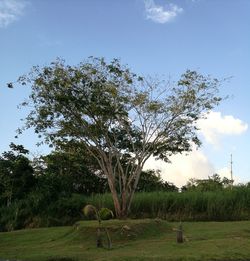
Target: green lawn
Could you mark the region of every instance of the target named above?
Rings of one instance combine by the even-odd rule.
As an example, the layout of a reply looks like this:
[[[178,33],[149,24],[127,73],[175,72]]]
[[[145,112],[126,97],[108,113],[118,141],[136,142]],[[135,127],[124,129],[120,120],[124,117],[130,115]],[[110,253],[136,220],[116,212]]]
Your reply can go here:
[[[79,222],[77,226],[71,227],[58,227],[37,229],[21,230],[12,232],[0,233],[0,259],[17,259],[26,261],[47,260],[56,260],[69,258],[81,261],[103,260],[111,261],[115,260],[140,261],[187,260],[250,260],[250,221],[232,222],[183,222],[184,233],[186,241],[182,244],[177,244],[175,240],[177,234],[174,230],[178,225],[178,223],[171,223],[164,221],[157,222],[154,220],[146,220],[132,220],[120,221],[116,220],[103,222],[103,226],[108,227],[112,238],[113,246],[112,250],[104,249],[97,249],[95,246],[95,234],[97,223],[96,221],[85,221]],[[128,226],[131,230],[121,230],[124,225]]]

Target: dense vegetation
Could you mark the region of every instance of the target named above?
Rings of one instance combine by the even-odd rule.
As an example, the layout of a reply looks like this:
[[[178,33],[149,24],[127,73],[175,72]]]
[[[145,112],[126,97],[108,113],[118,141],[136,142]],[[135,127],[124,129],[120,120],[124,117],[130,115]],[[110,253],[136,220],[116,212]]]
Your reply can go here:
[[[0,231],[9,231],[26,227],[34,227],[68,225],[85,218],[82,214],[82,208],[87,204],[93,204],[99,208],[108,207],[114,211],[112,198],[108,191],[107,181],[91,159],[82,153],[77,154],[60,151],[52,152],[48,155],[30,160],[26,149],[20,145],[11,144],[11,150],[3,153],[0,159]],[[226,179],[221,180],[218,175],[214,175],[205,180],[191,180],[179,193],[176,186],[161,179],[160,173],[153,171],[143,172],[131,209],[130,218],[137,218],[162,218],[168,220],[187,220],[191,221],[204,220],[214,221],[237,220],[245,220],[250,219],[250,184],[234,186]]]
[[[230,189],[203,192],[198,190],[180,193],[172,192],[163,192],[137,193],[135,196],[134,201],[131,207],[131,212],[130,216],[134,218],[154,218],[158,217],[164,219],[174,221],[182,220],[189,221],[217,221],[240,220],[246,220],[250,219],[250,187],[241,186]],[[88,199],[87,202],[101,207],[105,206],[112,209],[112,201],[109,194],[103,195],[96,195]]]
[[[108,187],[107,180],[96,166],[96,162],[83,151],[77,152],[70,147],[70,151],[53,151],[48,155],[37,158],[29,159],[29,152],[21,145],[16,145],[12,143],[10,146],[11,150],[3,153],[0,157],[0,231],[8,231],[20,228],[72,224],[76,221],[82,218],[81,210],[88,200],[88,197],[94,194],[101,194],[109,192]],[[177,187],[172,184],[162,180],[159,173],[152,171],[142,172],[142,178],[138,185],[138,192],[154,191],[158,190],[163,191],[177,191]]]

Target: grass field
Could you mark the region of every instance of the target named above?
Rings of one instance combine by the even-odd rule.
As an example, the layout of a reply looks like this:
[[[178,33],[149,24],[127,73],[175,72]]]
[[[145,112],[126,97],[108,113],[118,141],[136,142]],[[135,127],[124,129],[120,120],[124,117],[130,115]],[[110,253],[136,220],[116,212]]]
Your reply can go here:
[[[176,244],[176,233],[173,229],[178,227],[178,223],[171,223],[164,221],[144,219],[146,220],[129,220],[123,221],[115,220],[103,222],[103,226],[109,229],[112,239],[113,246],[112,250],[106,249],[95,248],[95,234],[97,225],[97,221],[82,221],[71,227],[58,227],[22,230],[11,232],[0,233],[0,259],[14,259],[31,261],[46,260],[71,260],[88,261],[92,260],[123,261],[152,261],[177,260],[250,260],[250,221],[232,222],[184,222],[183,225],[185,240],[183,244]],[[122,229],[126,225],[126,230]]]

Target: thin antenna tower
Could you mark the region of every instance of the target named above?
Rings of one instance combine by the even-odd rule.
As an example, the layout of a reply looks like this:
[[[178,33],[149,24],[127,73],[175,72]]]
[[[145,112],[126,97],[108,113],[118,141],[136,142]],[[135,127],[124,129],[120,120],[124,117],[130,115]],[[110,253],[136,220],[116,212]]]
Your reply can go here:
[[[232,153],[230,156],[230,169],[231,181],[231,185],[233,185],[233,166]]]

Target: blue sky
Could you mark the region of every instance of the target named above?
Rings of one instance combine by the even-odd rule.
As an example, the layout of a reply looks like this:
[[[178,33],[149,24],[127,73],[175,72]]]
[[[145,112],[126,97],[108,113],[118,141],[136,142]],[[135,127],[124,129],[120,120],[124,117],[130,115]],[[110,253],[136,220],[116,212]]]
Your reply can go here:
[[[1,152],[8,149],[8,145],[12,141],[23,144],[34,153],[45,153],[49,150],[45,147],[35,147],[37,140],[31,129],[17,140],[14,140],[16,128],[22,124],[19,120],[28,112],[17,110],[17,106],[29,93],[28,88],[17,88],[12,90],[5,88],[6,82],[15,81],[18,76],[28,72],[32,65],[46,65],[57,57],[62,57],[70,64],[76,64],[90,56],[102,56],[108,59],[119,58],[134,71],[140,74],[166,75],[176,79],[187,69],[191,69],[220,78],[231,77],[230,81],[223,83],[221,94],[229,95],[229,99],[225,101],[211,114],[206,122],[201,122],[202,129],[201,136],[204,142],[201,149],[192,153],[188,157],[178,156],[174,158],[171,167],[158,162],[149,161],[148,166],[162,169],[164,178],[179,184],[185,183],[187,179],[194,176],[200,178],[218,172],[222,175],[228,175],[230,153],[233,153],[234,163],[234,172],[237,181],[242,182],[250,181],[250,168],[248,152],[250,147],[249,128],[250,118],[248,101],[250,97],[250,79],[249,75],[250,61],[250,0],[244,0],[104,0],[0,0],[0,135],[1,139],[0,148]]]

